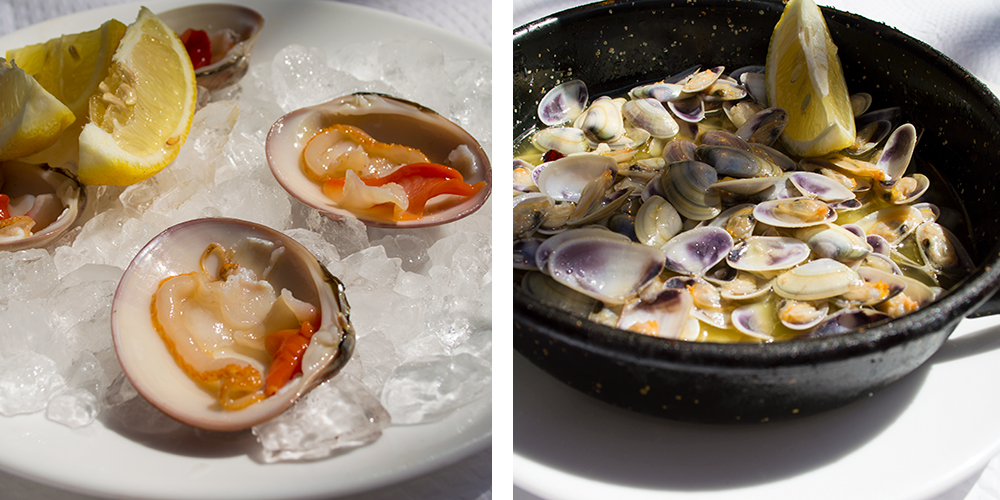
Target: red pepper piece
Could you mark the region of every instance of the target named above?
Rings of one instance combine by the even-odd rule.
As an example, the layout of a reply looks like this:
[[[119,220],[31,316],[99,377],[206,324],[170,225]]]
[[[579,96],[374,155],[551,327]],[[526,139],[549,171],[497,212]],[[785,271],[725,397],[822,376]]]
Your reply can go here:
[[[210,64],[212,53],[210,40],[206,32],[202,30],[186,29],[180,37],[191,59],[194,69],[198,69]]]
[[[0,194],[0,220],[10,218],[10,210],[9,206],[10,204],[10,199],[8,195],[4,194]]]
[[[292,329],[273,332],[267,335],[265,339],[265,348],[272,356],[265,382],[265,396],[271,396],[277,392],[296,374],[301,372],[301,362],[315,329],[309,322],[303,322],[298,330]]]
[[[556,160],[564,157],[565,155],[558,151],[553,149],[550,149],[544,153],[542,158],[543,162],[548,162]]]
[[[464,182],[460,172],[444,165],[433,163],[415,163],[402,166],[384,177],[361,179],[367,186],[382,186],[388,183],[395,183],[401,186],[407,194],[408,202],[408,207],[404,214],[404,218],[418,219],[423,216],[424,207],[428,201],[436,196],[449,194],[467,197],[475,195],[485,186],[485,182],[480,182],[473,185]],[[339,178],[326,181],[328,188],[342,188],[345,179]]]

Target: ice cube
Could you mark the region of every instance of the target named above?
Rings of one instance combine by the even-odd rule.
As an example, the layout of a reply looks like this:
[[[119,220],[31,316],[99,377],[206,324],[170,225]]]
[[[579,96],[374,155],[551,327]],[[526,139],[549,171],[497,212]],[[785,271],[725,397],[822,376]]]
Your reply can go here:
[[[263,424],[255,426],[252,430],[263,448],[263,461],[270,463],[284,461],[307,460],[323,458],[338,449],[361,446],[377,439],[390,422],[389,415],[364,385],[349,375],[342,373],[309,393],[286,412]]]
[[[491,388],[491,368],[482,360],[472,355],[463,353],[455,356],[435,356],[405,363],[396,369],[390,379],[386,382],[381,399],[383,404],[390,414],[394,424],[416,424],[434,421],[442,418],[455,409],[489,393]]]
[[[0,306],[0,359],[11,357],[23,351],[31,351],[42,352],[49,356],[63,352],[59,348],[56,332],[51,323],[51,313],[44,305],[43,299],[29,301],[11,300],[7,306]]]
[[[71,428],[78,428],[91,424],[101,410],[97,397],[91,392],[85,389],[70,389],[53,397],[47,406],[46,415],[48,419]]]
[[[4,304],[13,299],[25,300],[45,296],[54,284],[57,277],[57,271],[54,261],[44,249],[29,249],[16,252],[0,252],[0,276],[4,276],[0,283],[0,304]]]
[[[56,363],[50,358],[32,351],[22,351],[9,357],[0,360],[0,414],[7,416],[37,412],[44,409],[51,398],[65,387],[64,379],[57,371]]]

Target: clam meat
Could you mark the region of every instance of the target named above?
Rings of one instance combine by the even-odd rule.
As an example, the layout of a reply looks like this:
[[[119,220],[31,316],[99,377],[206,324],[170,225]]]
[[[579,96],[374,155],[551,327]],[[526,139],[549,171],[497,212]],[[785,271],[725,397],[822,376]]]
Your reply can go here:
[[[67,232],[77,221],[85,205],[86,196],[81,183],[70,173],[62,169],[13,161],[0,162],[0,250],[15,251],[27,248],[42,247],[48,245]]]
[[[356,217],[368,225],[382,227],[423,227],[450,222],[471,214],[484,204],[490,192],[491,172],[487,155],[473,137],[456,124],[419,104],[376,93],[356,93],[292,112],[279,119],[270,129],[266,143],[266,155],[272,172],[280,184],[294,197],[332,218]]]
[[[196,4],[159,13],[158,17],[179,35],[192,59],[198,85],[212,91],[218,90],[237,83],[247,72],[252,49],[264,25],[264,19],[257,11],[244,6],[229,4]]]
[[[560,304],[597,323],[659,337],[716,342],[768,342],[845,333],[853,327],[902,316],[926,306],[971,271],[973,263],[954,227],[945,228],[938,220],[941,209],[927,201],[947,199],[932,191],[930,175],[918,171],[915,149],[922,134],[891,111],[866,112],[872,96],[855,93],[858,138],[852,146],[817,159],[788,156],[781,139],[789,113],[766,103],[761,67],[740,68],[729,75],[719,66],[708,69],[690,68],[664,80],[634,87],[624,95],[590,96],[580,79],[557,86],[539,105],[540,128],[524,134],[515,145],[515,282],[535,283],[547,274],[546,287],[523,287],[548,304]]]
[[[287,236],[257,224],[231,219],[200,219],[179,224],[158,235],[137,255],[119,282],[112,308],[112,336],[122,368],[140,394],[163,412],[184,423],[204,429],[229,431],[247,428],[278,415],[308,391],[337,374],[353,354],[354,334],[343,286],[303,246]]]

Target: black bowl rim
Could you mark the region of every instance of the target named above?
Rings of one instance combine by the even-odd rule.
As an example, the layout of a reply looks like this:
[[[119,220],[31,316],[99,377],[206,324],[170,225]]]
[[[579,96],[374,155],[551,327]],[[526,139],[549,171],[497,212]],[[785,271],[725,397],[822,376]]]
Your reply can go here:
[[[513,285],[515,324],[522,322],[545,325],[546,335],[589,351],[648,366],[692,362],[709,367],[724,367],[752,370],[765,367],[813,364],[817,362],[849,358],[876,350],[880,351],[946,329],[953,330],[959,321],[993,296],[1000,287],[1000,242],[979,266],[931,305],[901,318],[882,322],[847,333],[819,338],[800,338],[768,343],[727,343],[695,342],[654,337],[605,326],[535,301],[517,285]],[[858,15],[823,6],[824,18],[836,17],[862,24],[857,29],[878,30],[886,38],[911,45],[939,60],[943,71],[959,85],[970,87],[972,94],[981,96],[993,115],[1000,116],[1000,103],[992,91],[959,64],[929,45],[882,23]],[[552,23],[554,19],[564,20],[590,16],[619,6],[640,7],[646,5],[669,6],[671,2],[658,0],[629,0],[592,3],[572,8],[532,21],[514,29],[514,46],[518,46],[518,39]],[[688,0],[684,5],[691,6],[703,3],[716,7],[737,6],[741,8],[782,9],[781,3],[756,0]]]

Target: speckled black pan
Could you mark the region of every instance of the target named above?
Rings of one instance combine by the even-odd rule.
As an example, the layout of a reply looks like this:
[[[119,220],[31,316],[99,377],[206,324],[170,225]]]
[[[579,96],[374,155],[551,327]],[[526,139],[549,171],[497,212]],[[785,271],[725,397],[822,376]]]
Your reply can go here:
[[[934,178],[936,169],[952,189],[936,201],[946,206],[950,195],[962,201],[951,208],[965,214],[968,226],[957,228],[979,267],[937,303],[904,318],[841,336],[763,345],[690,343],[649,337],[600,326],[535,302],[514,285],[514,348],[550,374],[581,391],[621,407],[674,419],[708,422],[755,422],[800,416],[831,409],[865,397],[914,370],[939,348],[961,319],[978,308],[1000,287],[998,240],[1000,233],[1000,196],[997,191],[997,172],[1000,167],[1000,104],[987,88],[954,62],[923,43],[882,24],[830,9],[824,9],[851,91],[872,93],[875,107],[902,106],[905,119],[924,131],[914,157],[919,169]],[[641,1],[595,4],[560,13],[515,29],[513,59],[515,137],[538,126],[534,112],[540,97],[555,84],[575,77],[587,82],[593,96],[628,89],[638,83],[652,81],[694,65],[735,67],[764,63],[770,36],[783,8],[781,2],[707,0]],[[980,312],[999,309],[991,301]]]

